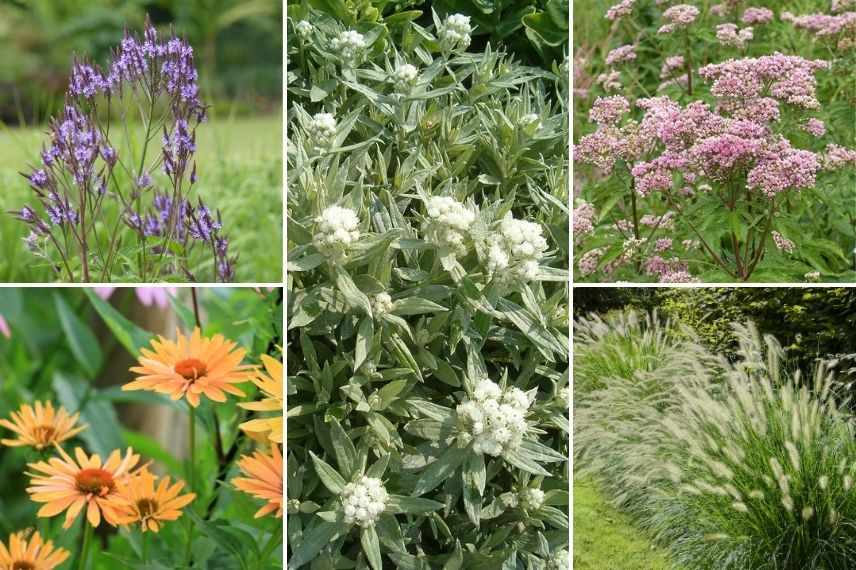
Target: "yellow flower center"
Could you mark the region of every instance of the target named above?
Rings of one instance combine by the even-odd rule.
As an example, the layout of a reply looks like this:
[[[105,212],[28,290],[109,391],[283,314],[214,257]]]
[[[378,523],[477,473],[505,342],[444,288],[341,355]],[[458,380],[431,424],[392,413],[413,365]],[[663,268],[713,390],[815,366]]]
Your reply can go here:
[[[173,370],[187,380],[195,380],[207,374],[207,367],[203,362],[195,358],[187,358],[176,363]]]
[[[158,505],[156,501],[152,499],[145,498],[137,501],[137,508],[139,512],[141,518],[145,518],[154,515],[158,509]]]
[[[51,443],[56,433],[55,427],[48,425],[40,425],[33,428],[33,436],[35,440],[41,443]]]
[[[115,490],[115,484],[112,474],[102,469],[83,469],[75,477],[76,486],[81,492],[95,494],[100,496],[104,496]]]
[[[35,566],[32,562],[19,560],[12,564],[11,570],[35,570]]]

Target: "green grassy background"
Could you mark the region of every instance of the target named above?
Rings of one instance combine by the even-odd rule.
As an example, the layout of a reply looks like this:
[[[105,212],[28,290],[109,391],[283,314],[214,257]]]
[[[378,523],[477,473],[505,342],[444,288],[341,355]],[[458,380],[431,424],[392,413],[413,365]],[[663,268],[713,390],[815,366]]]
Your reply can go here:
[[[639,529],[635,528],[626,516],[607,503],[594,482],[589,479],[575,477],[573,487],[573,517],[574,533],[573,566],[574,570],[664,570],[673,568],[663,550],[654,546]]]
[[[231,242],[230,251],[239,254],[235,282],[280,282],[282,277],[282,118],[278,115],[244,119],[216,118],[200,126],[197,131],[198,194],[208,205],[221,209],[225,231]],[[6,213],[32,201],[33,193],[18,172],[26,172],[38,159],[38,154],[47,139],[44,127],[21,129],[0,127],[0,249],[0,282],[45,282],[54,280],[55,276],[24,248],[23,239],[27,233],[25,225]],[[122,280],[122,276],[116,275],[115,280]]]

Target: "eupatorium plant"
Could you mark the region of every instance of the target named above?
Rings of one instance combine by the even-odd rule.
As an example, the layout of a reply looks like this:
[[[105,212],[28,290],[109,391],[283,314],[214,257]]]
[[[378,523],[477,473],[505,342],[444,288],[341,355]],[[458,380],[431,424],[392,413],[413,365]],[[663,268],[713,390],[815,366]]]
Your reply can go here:
[[[836,201],[856,171],[856,151],[837,143],[851,143],[856,134],[851,122],[829,129],[827,118],[852,104],[830,76],[842,68],[844,56],[822,50],[824,59],[813,58],[811,46],[789,55],[766,47],[764,40],[777,23],[771,9],[724,3],[705,12],[690,3],[664,8],[661,26],[644,39],[661,45],[664,52],[658,76],[639,69],[638,42],[613,48],[603,59],[606,68],[596,79],[601,94],[582,105],[589,123],[574,149],[577,164],[590,166],[590,184],[581,188],[573,219],[578,277],[600,279],[637,278],[679,283],[696,279],[746,281],[758,274],[791,273],[784,280],[807,278],[816,270],[838,278],[849,266],[846,253],[856,243],[856,233],[847,212],[819,214],[817,203]],[[620,37],[634,17],[634,2],[621,2],[605,14]],[[701,54],[709,39],[703,27],[714,25],[718,44]],[[833,234],[799,230],[808,223],[834,227]]]
[[[157,30],[148,23],[141,38],[128,32],[104,68],[84,60],[74,60],[62,113],[50,121],[49,136],[37,165],[25,175],[34,193],[36,205],[26,205],[13,214],[29,226],[28,248],[68,281],[163,280],[231,281],[237,256],[231,255],[219,213],[207,206],[197,194],[196,131],[207,112],[200,97],[192,47],[179,37],[159,37]]]

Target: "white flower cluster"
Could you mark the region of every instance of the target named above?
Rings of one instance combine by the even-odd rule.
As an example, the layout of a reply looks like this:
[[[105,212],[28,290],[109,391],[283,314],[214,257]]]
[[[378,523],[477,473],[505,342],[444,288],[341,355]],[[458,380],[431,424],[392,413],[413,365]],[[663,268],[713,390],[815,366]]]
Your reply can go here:
[[[546,566],[547,570],[571,570],[569,551],[565,550],[558,550],[551,556]]]
[[[386,507],[388,500],[388,495],[381,480],[373,477],[362,476],[358,481],[347,484],[341,493],[345,522],[351,524],[355,523],[362,527],[370,526],[375,522]]]
[[[463,255],[467,252],[464,240],[466,232],[476,217],[475,213],[453,198],[445,196],[435,196],[429,198],[426,203],[428,219],[425,230],[427,239],[442,247],[447,247],[453,250],[457,255]]]
[[[385,314],[391,311],[393,307],[393,301],[389,293],[381,292],[374,297],[372,304],[372,310],[375,315]]]
[[[533,133],[539,130],[541,126],[540,118],[538,114],[533,113],[529,113],[520,117],[520,125],[526,132]]]
[[[418,77],[418,69],[412,64],[405,63],[398,66],[391,75],[391,79],[399,89],[407,88],[413,85],[416,81]]]
[[[482,380],[476,387],[473,394],[474,400],[468,400],[457,406],[457,413],[465,432],[473,438],[473,449],[476,453],[498,456],[519,446],[527,430],[525,416],[531,404],[527,394],[514,386],[504,391],[495,383],[489,380]]]
[[[438,33],[441,41],[446,49],[454,49],[458,47],[464,48],[468,47],[471,41],[470,33],[473,31],[470,24],[470,17],[462,14],[452,14],[447,16],[440,28]]]
[[[330,206],[323,211],[320,216],[316,217],[317,231],[313,238],[315,246],[320,252],[328,257],[335,258],[343,257],[347,249],[360,237],[359,224],[359,219],[356,213],[351,209],[338,206]]]
[[[557,402],[562,406],[566,408],[570,408],[570,391],[568,385],[558,390],[556,397]]]
[[[541,226],[536,223],[516,219],[509,213],[501,221],[499,225],[499,234],[492,236],[487,255],[488,270],[493,274],[498,274],[502,277],[514,277],[526,281],[530,281],[536,278],[539,270],[539,261],[547,248],[547,242],[543,235]]]
[[[305,20],[300,20],[295,26],[296,31],[301,37],[305,39],[309,37],[313,30],[313,26],[309,21]]]
[[[307,131],[314,141],[315,145],[319,147],[327,146],[336,133],[337,124],[335,118],[331,113],[321,112],[315,114],[307,125]]]
[[[331,41],[331,46],[334,51],[337,52],[344,62],[349,64],[355,62],[359,57],[367,45],[365,41],[365,37],[359,32],[352,30],[340,32],[339,36]]]
[[[543,506],[545,498],[545,494],[541,489],[533,488],[525,488],[520,493],[519,502],[522,508],[526,510],[534,511],[539,509]]]

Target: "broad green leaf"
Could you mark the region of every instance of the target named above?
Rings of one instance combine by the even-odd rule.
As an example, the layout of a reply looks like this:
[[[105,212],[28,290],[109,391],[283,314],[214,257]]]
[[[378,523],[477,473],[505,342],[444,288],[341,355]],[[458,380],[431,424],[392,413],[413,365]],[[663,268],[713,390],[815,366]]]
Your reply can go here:
[[[390,494],[387,502],[386,512],[393,514],[426,514],[443,508],[444,504],[440,502],[428,499],[416,497],[412,497]]]
[[[355,354],[354,371],[358,370],[365,361],[370,350],[374,335],[374,322],[371,317],[367,316],[362,318],[358,329],[355,347]]]
[[[58,291],[53,291],[54,304],[63,330],[64,336],[68,341],[72,353],[89,378],[93,378],[101,368],[103,361],[103,357],[98,340],[89,328],[74,314]]]
[[[362,529],[361,534],[361,542],[363,550],[373,570],[383,570],[379,541],[377,533],[374,526],[370,525]]]
[[[310,455],[320,480],[329,491],[334,494],[340,494],[344,489],[346,482],[343,478],[334,468],[324,461],[316,456],[311,450]]]
[[[419,419],[408,422],[404,427],[405,431],[414,435],[433,441],[440,441],[444,440],[452,435],[455,427],[453,421],[438,421],[434,419]]]
[[[368,298],[354,283],[349,273],[343,267],[335,266],[333,270],[337,287],[342,294],[349,305],[353,308],[361,311],[370,318],[372,317],[372,311],[371,304]]]
[[[348,526],[341,523],[322,521],[309,529],[303,536],[301,541],[298,544],[288,543],[292,549],[292,554],[288,561],[288,568],[292,570],[296,569],[314,560],[318,554],[322,549],[347,531]]]
[[[432,301],[417,297],[407,297],[409,298],[400,299],[394,302],[392,313],[405,316],[447,311],[448,309]]]
[[[421,473],[412,493],[413,497],[425,494],[453,475],[460,466],[467,458],[472,451],[468,449],[452,448],[448,448],[438,459],[428,465]]]
[[[185,515],[190,517],[201,532],[216,543],[220,547],[229,552],[239,563],[242,569],[250,570],[253,566],[250,561],[259,559],[258,548],[255,541],[251,535],[226,521],[220,520],[211,521],[203,519],[191,509],[185,509]]]
[[[132,356],[137,357],[141,348],[149,344],[154,336],[131,322],[98,296],[92,289],[87,288],[83,290],[96,310],[118,340]]]
[[[63,372],[56,372],[53,377],[53,387],[60,404],[71,412],[81,412],[81,423],[88,425],[88,429],[84,430],[79,437],[85,442],[89,452],[99,454],[104,459],[115,450],[125,447],[115,409],[109,401],[97,399],[97,390],[90,381],[86,381]]]

